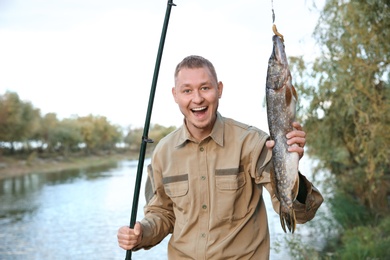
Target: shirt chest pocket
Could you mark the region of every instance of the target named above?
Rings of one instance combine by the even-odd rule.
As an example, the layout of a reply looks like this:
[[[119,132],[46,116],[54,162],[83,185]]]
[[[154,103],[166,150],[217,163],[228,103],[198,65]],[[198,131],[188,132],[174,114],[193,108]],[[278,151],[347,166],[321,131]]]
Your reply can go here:
[[[169,196],[173,203],[173,209],[176,216],[177,221],[184,221],[185,217],[189,210],[188,208],[189,202],[188,195],[189,187],[188,174],[179,175],[163,177],[163,183],[165,192],[167,196]]]
[[[237,220],[242,218],[246,215],[248,211],[248,206],[247,197],[245,193],[246,176],[243,167],[241,167],[234,169],[222,169],[216,170],[215,175],[215,183],[217,192],[216,197],[217,216],[221,220]]]
[[[238,167],[240,168],[222,169],[218,169],[215,171],[215,175],[216,185],[218,189],[222,191],[224,190],[228,191],[229,190],[233,190],[233,191],[238,189],[245,185],[246,182],[244,170],[243,166]]]
[[[188,192],[188,175],[184,175],[187,177],[185,180],[179,180],[173,181],[167,177],[163,179],[164,188],[167,195],[172,198],[179,197],[186,195]]]

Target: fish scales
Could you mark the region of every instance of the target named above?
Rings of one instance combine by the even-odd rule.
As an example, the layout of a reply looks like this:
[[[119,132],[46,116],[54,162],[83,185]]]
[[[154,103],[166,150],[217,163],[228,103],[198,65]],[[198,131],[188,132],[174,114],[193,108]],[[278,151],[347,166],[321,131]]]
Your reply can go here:
[[[296,226],[296,220],[293,205],[298,193],[299,181],[298,169],[299,155],[295,152],[288,152],[288,148],[286,134],[293,130],[292,124],[295,118],[297,95],[291,81],[292,80],[290,72],[283,42],[279,36],[273,35],[273,50],[269,60],[268,67],[266,85],[266,97],[268,122],[271,139],[275,141],[275,145],[272,151],[273,155],[272,157],[274,168],[271,174],[271,180],[276,195],[280,202],[280,207],[279,212],[282,228],[286,233],[286,225],[290,232],[294,233]]]

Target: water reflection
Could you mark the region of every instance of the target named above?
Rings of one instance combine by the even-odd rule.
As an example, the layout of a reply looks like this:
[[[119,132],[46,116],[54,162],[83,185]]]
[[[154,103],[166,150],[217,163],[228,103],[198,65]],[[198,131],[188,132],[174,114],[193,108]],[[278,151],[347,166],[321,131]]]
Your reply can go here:
[[[125,198],[131,199],[129,192],[122,192],[131,190],[130,174],[135,163],[123,162],[103,167],[97,167],[86,170],[76,170],[45,174],[33,174],[0,180],[0,259],[86,259],[90,258],[105,259],[118,259],[112,249],[117,249],[118,254],[124,255],[123,251],[116,246],[116,231],[121,222],[125,224],[121,217],[128,217],[130,210],[122,204],[115,202],[126,201]],[[110,207],[111,203],[118,207]],[[109,247],[109,251],[103,249]],[[124,208],[126,212],[121,212]]]
[[[20,218],[20,215],[28,214],[32,214],[38,207],[39,202],[36,198],[40,190],[42,190],[44,186],[53,185],[57,185],[67,183],[72,183],[81,179],[90,180],[109,176],[109,174],[101,174],[104,173],[109,173],[111,169],[117,168],[117,163],[102,167],[94,167],[89,169],[65,171],[47,174],[33,174],[0,180],[0,195],[1,199],[0,210],[0,220],[4,220],[5,217],[9,220],[16,220]]]

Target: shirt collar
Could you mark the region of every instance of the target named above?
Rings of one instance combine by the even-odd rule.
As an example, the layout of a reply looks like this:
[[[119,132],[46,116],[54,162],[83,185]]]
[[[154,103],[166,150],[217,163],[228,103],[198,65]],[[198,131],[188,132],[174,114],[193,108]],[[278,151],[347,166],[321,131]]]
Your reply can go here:
[[[210,137],[219,145],[222,146],[224,145],[224,122],[223,117],[219,114],[221,113],[217,112],[217,117],[212,130],[209,136]],[[188,129],[185,123],[185,120],[183,120],[183,124],[180,130],[180,133],[176,142],[176,147],[184,145],[188,141],[195,141],[188,130]]]

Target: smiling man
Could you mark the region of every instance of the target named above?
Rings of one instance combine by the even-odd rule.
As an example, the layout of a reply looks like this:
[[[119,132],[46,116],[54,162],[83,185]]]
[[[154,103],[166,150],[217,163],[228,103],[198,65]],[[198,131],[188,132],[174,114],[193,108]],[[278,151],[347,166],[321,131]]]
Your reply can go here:
[[[157,244],[172,232],[168,247],[168,259],[269,259],[270,245],[267,216],[262,194],[264,186],[271,196],[274,209],[278,212],[279,204],[270,182],[270,172],[273,167],[271,159],[274,142],[269,140],[269,136],[261,130],[222,116],[217,110],[223,89],[223,83],[218,81],[216,72],[211,62],[201,56],[189,56],[177,65],[175,73],[175,85],[172,89],[173,97],[184,117],[183,126],[171,133],[160,141],[153,154],[151,164],[148,168],[148,180],[146,188],[147,200],[144,219],[136,223],[133,230],[125,225],[118,230],[118,245],[126,250],[147,249]],[[312,219],[323,200],[319,192],[304,176],[300,174],[299,193],[294,205],[297,223],[304,223]],[[304,153],[305,133],[299,123],[293,123],[295,130],[287,134],[289,151],[298,153],[301,159]]]
[[[216,72],[211,65],[207,69],[201,66],[193,60],[194,64],[188,63],[188,67],[184,67],[176,70],[175,77],[175,87],[172,88],[172,93],[176,102],[185,118],[185,123],[188,130],[194,138],[200,141],[210,134],[216,120],[217,116],[216,112],[218,107],[218,101],[222,94],[223,86],[222,82],[217,82]]]

